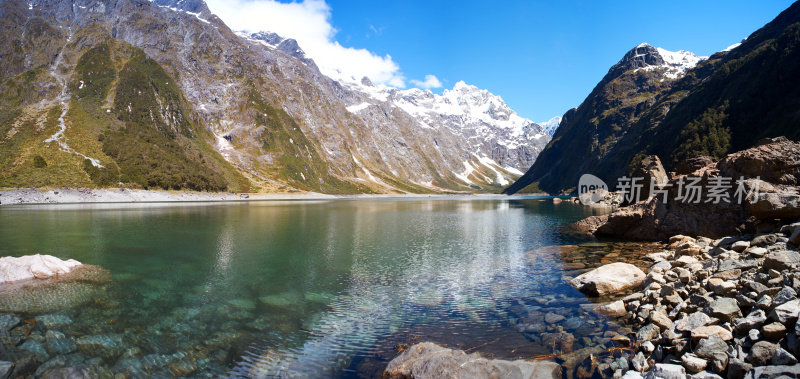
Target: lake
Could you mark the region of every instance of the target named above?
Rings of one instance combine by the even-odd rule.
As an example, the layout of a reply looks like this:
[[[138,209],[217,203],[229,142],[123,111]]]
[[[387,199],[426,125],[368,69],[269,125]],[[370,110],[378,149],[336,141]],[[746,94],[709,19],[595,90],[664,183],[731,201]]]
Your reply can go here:
[[[225,203],[55,205],[0,207],[0,255],[18,256],[39,253],[74,259],[109,270],[112,280],[101,292],[82,304],[46,312],[62,322],[47,322],[38,314],[18,314],[21,319],[35,318],[36,322],[17,327],[18,343],[33,339],[27,346],[42,363],[95,365],[113,373],[126,372],[135,375],[354,377],[376,377],[401,347],[425,340],[497,357],[527,358],[554,353],[566,353],[604,345],[621,327],[590,311],[591,302],[564,282],[565,277],[603,262],[606,256],[619,257],[622,247],[588,242],[570,251],[545,247],[580,243],[558,228],[593,214],[589,208],[566,202],[557,205],[543,198],[461,198],[377,199]],[[49,330],[56,330],[72,340],[89,337],[105,342],[60,351],[47,344]]]

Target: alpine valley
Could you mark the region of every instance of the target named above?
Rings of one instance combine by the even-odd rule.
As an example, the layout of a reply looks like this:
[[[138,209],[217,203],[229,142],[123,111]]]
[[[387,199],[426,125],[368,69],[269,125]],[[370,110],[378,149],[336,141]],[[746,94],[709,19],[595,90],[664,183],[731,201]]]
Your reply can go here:
[[[62,187],[85,188],[111,187],[268,192],[376,193],[499,192],[529,168],[551,137],[541,126],[517,115],[500,97],[460,81],[441,95],[418,89],[403,90],[371,83],[367,77],[339,82],[324,75],[295,41],[268,32],[248,33],[231,31],[201,0],[48,0],[42,1],[4,0],[0,12],[0,34],[5,45],[0,52],[0,187]]]

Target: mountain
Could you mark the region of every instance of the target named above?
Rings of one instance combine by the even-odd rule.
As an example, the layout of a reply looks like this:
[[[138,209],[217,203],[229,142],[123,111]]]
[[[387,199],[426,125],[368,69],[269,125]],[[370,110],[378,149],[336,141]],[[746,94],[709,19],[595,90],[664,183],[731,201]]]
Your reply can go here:
[[[448,155],[457,159],[448,160],[450,173],[454,174],[460,181],[474,188],[496,185],[506,186],[521,175],[523,170],[530,165],[549,140],[549,136],[539,125],[516,114],[499,96],[460,81],[450,90],[444,90],[440,96],[428,90],[413,89],[401,90],[381,85],[375,86],[366,79],[358,84],[344,84],[358,95],[347,109],[369,124],[381,123],[381,117],[388,109],[401,110],[415,121],[416,135],[434,142],[434,148],[444,156]]]
[[[559,126],[561,122],[562,118],[561,116],[555,116],[548,120],[539,124],[545,131],[548,135],[552,137]]]
[[[552,140],[524,176],[503,192],[508,193],[527,191],[526,187],[553,193],[574,191],[581,174],[593,173],[613,186],[619,177],[629,174],[631,165],[641,156],[654,154],[659,156],[668,170],[674,169],[681,160],[697,155],[707,155],[718,158],[728,153],[753,146],[759,139],[784,135],[795,139],[800,138],[800,114],[797,110],[800,101],[800,4],[795,3],[771,22],[751,35],[739,45],[705,59],[686,52],[672,53],[643,44],[629,51],[620,62],[614,65],[579,107],[566,113]]]
[[[329,193],[482,191],[496,192],[521,175],[550,138],[537,125],[516,115],[496,96],[466,84],[440,95],[418,90],[400,90],[371,85],[367,79],[358,84],[339,82],[323,75],[295,40],[266,32],[250,34],[231,31],[201,0],[36,1],[6,0],[0,12],[0,33],[7,42],[0,55],[0,187],[42,186],[163,188],[209,190],[315,191]]]

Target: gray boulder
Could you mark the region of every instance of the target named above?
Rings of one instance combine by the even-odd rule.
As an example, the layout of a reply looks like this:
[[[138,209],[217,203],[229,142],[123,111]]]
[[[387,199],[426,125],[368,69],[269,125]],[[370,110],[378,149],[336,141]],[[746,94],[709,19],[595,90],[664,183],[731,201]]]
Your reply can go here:
[[[547,361],[530,361],[522,360],[510,361],[497,359],[493,360],[482,357],[477,353],[467,354],[463,351],[445,348],[430,342],[424,342],[412,346],[391,361],[385,370],[384,378],[413,378],[417,379],[432,378],[547,378],[558,379],[562,377],[561,367],[558,363]]]

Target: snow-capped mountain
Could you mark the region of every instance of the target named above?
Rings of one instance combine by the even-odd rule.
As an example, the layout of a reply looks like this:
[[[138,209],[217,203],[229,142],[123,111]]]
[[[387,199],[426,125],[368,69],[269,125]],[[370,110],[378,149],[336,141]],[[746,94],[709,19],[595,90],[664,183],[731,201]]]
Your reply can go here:
[[[700,62],[709,58],[706,56],[698,56],[691,52],[680,50],[675,52],[664,49],[660,47],[654,48],[647,43],[640,43],[634,50],[638,57],[653,56],[651,60],[645,60],[645,65],[637,69],[650,71],[651,70],[664,69],[663,75],[667,78],[672,79],[676,79],[683,76],[689,69],[693,68]],[[655,54],[652,53],[655,49]]]
[[[402,90],[382,85],[374,85],[365,77],[360,83],[342,82],[343,85],[362,96],[346,108],[369,123],[376,121],[371,119],[375,110],[381,107],[403,110],[415,123],[415,133],[432,138],[438,151],[444,154],[461,157],[451,171],[461,181],[471,186],[485,183],[504,186],[528,168],[550,139],[550,135],[539,125],[520,116],[507,105],[500,96],[461,81],[457,82],[452,89],[444,90],[441,95],[425,90],[415,88]]]
[[[561,122],[562,118],[561,116],[555,116],[544,122],[538,123],[545,131],[551,138],[555,133],[559,126]]]

